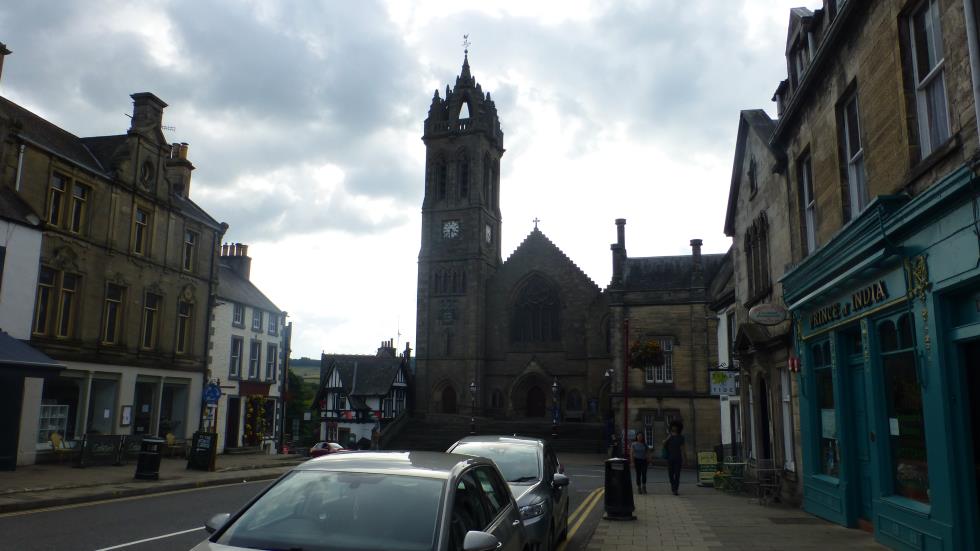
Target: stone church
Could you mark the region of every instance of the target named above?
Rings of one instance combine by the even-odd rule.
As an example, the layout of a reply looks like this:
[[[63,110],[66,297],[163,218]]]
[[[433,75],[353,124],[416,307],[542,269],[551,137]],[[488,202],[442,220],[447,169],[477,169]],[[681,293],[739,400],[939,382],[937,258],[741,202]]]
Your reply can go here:
[[[613,279],[604,289],[594,282],[536,226],[504,261],[501,252],[500,161],[506,149],[495,103],[474,79],[466,56],[454,87],[434,94],[424,126],[426,161],[421,244],[418,267],[415,399],[415,415],[460,414],[550,423],[557,404],[561,420],[600,422],[616,411],[615,426],[622,427],[624,320],[632,319],[626,334],[629,339],[658,339],[667,353],[665,366],[630,369],[630,426],[659,436],[667,419],[697,420],[699,435],[715,444],[719,439],[717,398],[709,396],[707,371],[716,355],[716,323],[708,308],[710,284],[726,255],[700,253],[701,240],[692,240],[691,256],[628,258],[625,245],[625,220],[617,220],[617,242],[612,245]]]

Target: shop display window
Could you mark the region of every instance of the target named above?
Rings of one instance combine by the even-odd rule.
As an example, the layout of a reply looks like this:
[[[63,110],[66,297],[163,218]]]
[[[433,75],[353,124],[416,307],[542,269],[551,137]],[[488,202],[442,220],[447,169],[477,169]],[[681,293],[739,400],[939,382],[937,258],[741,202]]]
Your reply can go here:
[[[815,375],[818,410],[817,424],[820,437],[820,455],[819,462],[821,474],[833,477],[839,477],[840,459],[840,448],[838,439],[837,420],[837,412],[834,394],[834,386],[830,340],[824,340],[812,345],[810,350],[812,363]]]
[[[924,423],[922,391],[916,366],[914,333],[911,314],[904,313],[878,322],[877,327],[884,379],[888,429],[891,458],[891,472],[894,494],[925,503],[930,503],[930,490],[928,474],[928,463]]]

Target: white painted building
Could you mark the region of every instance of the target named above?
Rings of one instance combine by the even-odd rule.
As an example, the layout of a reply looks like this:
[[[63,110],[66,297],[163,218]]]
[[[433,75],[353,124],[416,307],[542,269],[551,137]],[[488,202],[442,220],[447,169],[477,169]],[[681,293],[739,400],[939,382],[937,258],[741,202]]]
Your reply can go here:
[[[720,436],[725,456],[742,456],[742,409],[739,393],[741,375],[738,370],[738,361],[734,356],[734,341],[736,329],[736,311],[734,299],[734,288],[732,255],[730,250],[712,286],[712,294],[716,301],[711,305],[717,316],[717,350],[718,354],[716,364],[718,372],[711,375],[719,375],[723,379],[728,378],[729,383],[718,385],[727,389],[734,389],[732,394],[718,393],[720,413]],[[725,374],[723,370],[731,370]]]
[[[406,344],[406,351],[398,357],[392,340],[383,342],[375,355],[353,355],[323,354],[321,361],[321,385],[314,400],[314,407],[319,407],[321,412],[321,440],[337,442],[346,447],[353,448],[367,441],[372,443],[387,424],[393,421],[407,409],[407,387],[410,352]]]
[[[209,356],[209,380],[219,383],[222,393],[216,408],[211,408],[209,421],[218,435],[218,452],[223,453],[226,449],[259,446],[270,451],[274,449],[281,423],[283,367],[288,344],[285,328],[286,313],[269,300],[249,279],[251,259],[247,254],[247,246],[235,243],[223,245],[221,250],[217,299],[211,324],[211,348]]]

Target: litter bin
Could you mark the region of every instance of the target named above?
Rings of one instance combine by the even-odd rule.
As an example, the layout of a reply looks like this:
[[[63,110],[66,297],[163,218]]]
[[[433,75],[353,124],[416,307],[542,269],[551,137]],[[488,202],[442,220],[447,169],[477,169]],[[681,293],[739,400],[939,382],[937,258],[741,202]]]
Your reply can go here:
[[[161,452],[165,443],[164,439],[152,437],[144,437],[142,440],[135,473],[134,478],[146,480],[158,480],[161,458]]]
[[[604,504],[606,513],[604,518],[610,520],[637,520],[633,513],[635,509],[632,490],[629,460],[622,458],[614,458],[605,460],[605,491]]]

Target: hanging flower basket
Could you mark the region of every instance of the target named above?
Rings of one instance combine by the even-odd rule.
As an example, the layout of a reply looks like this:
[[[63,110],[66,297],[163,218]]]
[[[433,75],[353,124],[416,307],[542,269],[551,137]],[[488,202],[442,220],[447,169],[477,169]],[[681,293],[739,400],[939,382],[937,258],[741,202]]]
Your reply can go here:
[[[648,366],[659,367],[665,364],[664,352],[658,340],[639,340],[634,342],[630,348],[630,355],[631,367],[639,369],[644,369]]]

